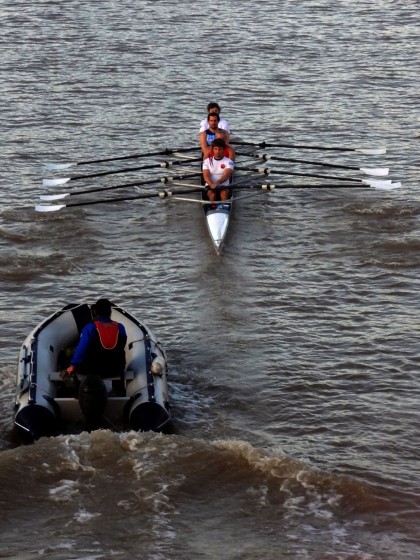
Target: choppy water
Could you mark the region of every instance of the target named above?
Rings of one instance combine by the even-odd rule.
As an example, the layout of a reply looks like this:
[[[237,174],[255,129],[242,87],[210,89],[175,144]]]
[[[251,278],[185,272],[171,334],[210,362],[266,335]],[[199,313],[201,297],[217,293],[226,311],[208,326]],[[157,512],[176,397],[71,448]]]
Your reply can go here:
[[[420,555],[420,520],[418,287],[420,197],[418,193],[419,55],[418,5],[413,1],[281,2],[219,2],[208,4],[136,1],[68,2],[2,1],[2,103],[0,201],[0,390],[0,554],[2,558],[92,559],[141,557],[156,560],[185,558],[360,560],[417,559]],[[274,153],[356,165],[389,166],[401,190],[290,189],[238,203],[223,256],[213,254],[198,207],[164,202],[122,202],[42,214],[33,211],[42,188],[43,163],[118,155],[193,144],[208,100],[217,99],[238,138],[321,145],[387,144],[388,155],[369,158],[348,154],[278,150]],[[40,320],[68,302],[94,300],[102,294],[141,318],[159,335],[170,360],[173,432],[166,435],[100,432],[45,439],[22,447],[11,428],[17,354],[24,337]],[[147,177],[147,173],[90,181],[82,186],[106,186]],[[319,172],[318,168],[283,165],[285,169]],[[302,180],[282,178],[283,183],[302,184]]]

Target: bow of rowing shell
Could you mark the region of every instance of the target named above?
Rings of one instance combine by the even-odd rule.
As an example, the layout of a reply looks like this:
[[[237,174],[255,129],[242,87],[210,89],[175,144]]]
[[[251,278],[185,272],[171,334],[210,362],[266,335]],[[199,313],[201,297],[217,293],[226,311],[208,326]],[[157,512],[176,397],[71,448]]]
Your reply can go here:
[[[233,193],[230,200],[215,204],[203,204],[203,209],[206,221],[207,228],[214,248],[219,255],[221,253],[224,241],[227,233],[233,207]]]

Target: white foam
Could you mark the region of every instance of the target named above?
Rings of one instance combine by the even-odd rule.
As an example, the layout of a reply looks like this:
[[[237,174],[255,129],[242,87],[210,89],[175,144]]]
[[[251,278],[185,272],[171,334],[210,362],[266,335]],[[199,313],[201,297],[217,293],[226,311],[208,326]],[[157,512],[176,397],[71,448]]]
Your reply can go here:
[[[78,484],[76,481],[64,479],[59,482],[57,486],[49,488],[50,499],[56,502],[67,502],[73,500],[74,496],[79,493]]]
[[[83,510],[80,510],[74,514],[74,519],[79,523],[86,523],[92,519],[100,516],[103,514],[97,513],[92,513],[85,511],[87,510],[81,509]]]

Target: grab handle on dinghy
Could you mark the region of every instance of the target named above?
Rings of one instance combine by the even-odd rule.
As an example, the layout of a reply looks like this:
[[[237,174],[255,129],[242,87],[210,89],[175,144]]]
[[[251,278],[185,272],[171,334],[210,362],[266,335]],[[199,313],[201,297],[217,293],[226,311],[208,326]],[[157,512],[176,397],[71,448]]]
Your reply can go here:
[[[26,370],[27,363],[28,364],[31,360],[31,356],[28,352],[28,348],[25,344],[22,349],[23,355],[20,361],[20,373],[19,377],[20,379],[20,387],[22,391],[26,378],[27,379],[28,378],[28,374]]]

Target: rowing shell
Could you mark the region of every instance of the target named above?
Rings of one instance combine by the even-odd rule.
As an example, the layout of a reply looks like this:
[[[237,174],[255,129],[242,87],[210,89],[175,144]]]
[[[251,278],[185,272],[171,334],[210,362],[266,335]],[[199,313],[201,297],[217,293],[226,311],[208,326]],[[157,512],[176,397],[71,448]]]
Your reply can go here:
[[[233,193],[230,199],[222,202],[203,204],[203,209],[210,238],[217,254],[221,253],[224,241],[228,230],[233,208]]]
[[[217,254],[220,255],[222,250],[223,245],[228,229],[233,209],[233,203],[234,193],[232,189],[230,189],[230,197],[228,200],[218,201],[213,201],[207,204],[205,202],[207,200],[207,194],[204,192],[202,193],[203,209],[208,232],[214,248]],[[233,177],[231,177],[228,183],[232,184]],[[204,182],[204,178],[202,178],[202,182]],[[222,188],[220,185],[218,188]]]

